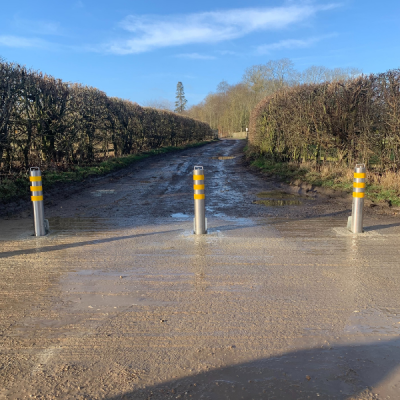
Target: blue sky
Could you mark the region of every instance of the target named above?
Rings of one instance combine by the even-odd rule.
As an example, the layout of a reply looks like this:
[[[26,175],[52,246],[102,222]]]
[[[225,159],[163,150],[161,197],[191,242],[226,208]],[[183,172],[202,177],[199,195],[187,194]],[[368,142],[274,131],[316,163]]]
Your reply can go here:
[[[312,65],[323,65],[327,67],[357,67],[365,73],[378,72],[400,67],[400,0],[344,0],[340,1],[316,0],[295,1],[257,0],[204,0],[200,2],[167,0],[125,1],[81,0],[66,2],[21,0],[2,2],[0,20],[0,56],[10,61],[19,63],[70,82],[78,82],[96,87],[109,95],[129,99],[143,105],[155,99],[174,100],[177,81],[183,82],[189,106],[198,103],[224,79],[232,84],[239,82],[247,67],[282,58],[290,58],[300,71]]]

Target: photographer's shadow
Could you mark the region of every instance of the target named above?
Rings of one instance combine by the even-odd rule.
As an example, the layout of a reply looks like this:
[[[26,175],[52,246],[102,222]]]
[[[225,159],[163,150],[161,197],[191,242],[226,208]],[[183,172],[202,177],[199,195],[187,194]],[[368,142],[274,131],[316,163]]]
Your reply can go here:
[[[200,399],[221,400],[252,399],[285,400],[326,399],[351,400],[386,398],[400,399],[400,339],[386,341],[367,344],[317,348],[288,353],[278,357],[273,357],[199,373],[180,379],[126,393],[120,396],[109,398],[109,400],[126,399]],[[373,394],[375,390],[383,397],[377,397]]]

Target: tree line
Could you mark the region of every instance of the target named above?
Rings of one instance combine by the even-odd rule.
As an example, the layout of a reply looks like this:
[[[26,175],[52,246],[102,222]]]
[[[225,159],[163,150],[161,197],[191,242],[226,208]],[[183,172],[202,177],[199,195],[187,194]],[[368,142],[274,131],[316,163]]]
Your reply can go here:
[[[398,171],[400,167],[400,68],[382,73],[331,82],[305,84],[286,88],[272,94],[261,101],[251,114],[249,133],[250,144],[258,153],[271,158],[276,161],[290,161],[298,163],[306,161],[312,161],[318,164],[325,160],[335,161],[347,166],[353,166],[357,162],[365,163],[379,172]]]
[[[284,88],[288,88],[303,84],[316,84],[328,81],[334,82],[345,81],[359,75],[360,71],[354,68],[339,68],[331,69],[321,66],[312,66],[301,72],[296,70],[292,61],[288,59],[270,60],[265,64],[255,65],[246,69],[241,81],[237,84],[231,85],[224,81],[219,84],[215,93],[210,93],[201,103],[189,108],[186,114],[192,117],[208,123],[214,129],[218,129],[219,133],[223,135],[243,131],[249,126],[250,116],[252,111],[262,99]]]
[[[101,158],[126,155],[164,146],[175,146],[210,139],[214,135],[209,125],[189,117],[170,112],[141,106],[130,101],[108,96],[103,92],[95,88],[75,83],[64,82],[41,72],[30,70],[23,66],[0,59],[0,171],[10,171],[28,167],[33,165],[44,167],[59,164],[72,164],[89,163]]]

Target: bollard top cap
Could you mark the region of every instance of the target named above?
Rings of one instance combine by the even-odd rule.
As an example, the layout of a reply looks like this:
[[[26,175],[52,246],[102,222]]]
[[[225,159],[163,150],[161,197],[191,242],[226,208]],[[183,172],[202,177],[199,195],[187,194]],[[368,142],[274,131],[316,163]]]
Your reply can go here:
[[[361,164],[356,164],[355,168],[355,172],[365,172],[366,169],[365,164],[363,164],[359,163]]]
[[[41,172],[39,167],[31,167],[30,170],[30,176],[32,177],[36,177],[41,176]]]
[[[203,166],[194,166],[194,170],[203,170],[204,169]]]

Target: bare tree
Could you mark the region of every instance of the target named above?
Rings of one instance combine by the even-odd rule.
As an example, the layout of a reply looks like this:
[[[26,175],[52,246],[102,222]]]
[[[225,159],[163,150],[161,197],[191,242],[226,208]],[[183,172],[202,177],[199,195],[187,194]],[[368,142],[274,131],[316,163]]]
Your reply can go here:
[[[354,68],[336,68],[332,69],[322,66],[312,66],[304,70],[301,74],[301,83],[307,83],[316,84],[326,82],[331,82],[344,81],[355,78],[361,74],[361,70]]]
[[[246,69],[241,82],[235,85],[231,85],[224,80],[218,84],[215,93],[211,93],[198,105],[191,107],[188,111],[189,115],[206,122],[223,134],[243,130],[249,121],[251,112],[263,98],[303,83],[319,83],[331,81],[338,81],[352,79],[360,74],[359,70],[352,68],[341,68],[331,69],[320,66],[312,66],[301,73],[296,70],[291,60],[285,58],[278,60],[271,60],[264,64],[255,65]]]
[[[242,81],[252,89],[259,97],[269,95],[285,87],[299,83],[299,73],[294,69],[294,65],[292,61],[286,58],[278,60],[270,60],[265,64],[253,66],[245,70]]]

